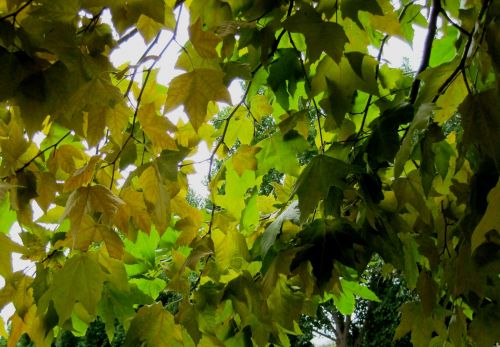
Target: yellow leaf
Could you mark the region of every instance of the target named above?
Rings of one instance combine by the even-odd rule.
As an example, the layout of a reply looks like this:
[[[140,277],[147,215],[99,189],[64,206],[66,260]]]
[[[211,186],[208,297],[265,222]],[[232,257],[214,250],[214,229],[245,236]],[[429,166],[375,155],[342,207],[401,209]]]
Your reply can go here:
[[[162,28],[162,25],[154,20],[145,15],[141,14],[137,22],[136,26],[138,30],[141,34],[146,42],[147,43],[149,43],[159,32]]]
[[[140,175],[138,184],[143,189],[145,201],[153,221],[157,228],[159,233],[162,234],[170,223],[170,197],[166,187],[160,180],[160,176],[155,167],[150,166]]]
[[[256,119],[256,120],[260,122],[263,117],[267,116],[272,114],[273,110],[273,109],[268,99],[265,95],[260,95],[258,94],[253,97],[250,104],[250,110],[252,114]]]
[[[233,155],[232,159],[233,167],[240,177],[245,170],[249,170],[254,171],[257,169],[257,161],[254,155],[259,152],[261,148],[257,147],[253,147],[246,145],[241,145],[236,153]]]
[[[49,169],[57,178],[58,176],[59,169],[68,174],[72,174],[76,169],[76,165],[86,157],[82,150],[72,145],[66,144],[62,144],[55,149],[48,161],[47,165]]]
[[[373,28],[377,29],[392,36],[398,36],[402,37],[401,29],[398,17],[396,12],[388,12],[383,16],[379,16],[373,15],[370,21]]]
[[[253,138],[254,130],[254,125],[252,119],[248,115],[247,110],[243,108],[239,108],[230,120],[226,132],[224,139],[224,142],[228,148],[231,148],[235,143],[238,138],[242,144],[250,144]]]
[[[0,145],[2,152],[2,167],[12,171],[18,167],[23,165],[24,163],[19,160],[29,147],[29,143],[25,140],[22,127],[14,120],[12,120],[9,125],[8,136],[6,139],[0,139]]]
[[[120,197],[126,204],[121,205],[118,212],[115,216],[117,223],[122,230],[126,232],[129,219],[131,218],[137,227],[149,233],[151,225],[151,220],[144,198],[144,194],[135,190],[131,187],[126,187],[120,192]]]
[[[177,150],[177,145],[167,132],[176,128],[167,118],[156,115],[154,104],[150,103],[141,107],[138,113],[138,118],[145,133],[152,142],[154,147],[160,151],[164,149]]]
[[[221,40],[218,36],[213,33],[209,31],[204,31],[202,28],[202,23],[200,17],[196,22],[189,27],[189,31],[190,39],[194,47],[200,56],[206,58],[217,58],[216,46]]]
[[[82,223],[77,233],[68,233],[66,239],[60,244],[67,247],[85,251],[95,242],[99,242],[104,241],[105,246],[108,253],[112,258],[120,259],[123,255],[123,243],[119,236],[108,226],[97,223],[87,214],[85,214],[82,219]]]
[[[124,131],[128,124],[129,119],[130,111],[124,104],[120,103],[112,107],[107,108],[105,117],[106,119],[106,123],[109,129],[111,137],[117,144],[121,144],[123,140],[124,136]]]
[[[491,232],[493,237],[498,239],[500,234],[500,215],[498,212],[498,206],[500,206],[500,179],[496,185],[489,193],[487,198],[488,202],[488,206],[486,211],[482,218],[474,230],[471,241],[471,247],[473,251],[480,245],[484,242],[489,241],[489,233]]]
[[[93,112],[91,113],[87,112],[83,112],[83,133],[86,139],[89,146],[93,147],[99,144],[99,142],[103,139],[104,131],[106,127],[106,118],[101,115],[107,111],[105,111],[108,107],[100,108],[100,112]]]
[[[96,168],[97,163],[99,162],[100,158],[99,156],[94,156],[90,158],[88,163],[73,173],[73,175],[66,181],[64,185],[63,192],[68,192],[87,185],[90,184],[94,176],[94,172]]]
[[[83,219],[86,213],[100,212],[104,222],[113,218],[118,209],[124,202],[110,191],[109,189],[101,185],[95,185],[93,186],[81,187],[71,193],[67,200],[66,209],[60,219],[69,218],[71,222],[73,235],[76,235],[81,227]]]
[[[195,69],[199,69],[204,68],[214,70],[222,71],[217,58],[205,58],[200,55],[193,46],[192,42],[187,42],[184,48],[180,54],[177,60],[175,67],[180,70],[191,71]]]
[[[12,253],[24,253],[24,247],[23,247],[12,241],[9,237],[2,233],[0,233],[0,276],[7,278],[12,272]]]
[[[38,195],[35,199],[39,206],[46,212],[51,204],[55,202],[54,201],[58,188],[55,177],[52,173],[48,172],[37,172],[35,173],[37,180],[37,195]]]
[[[170,111],[181,105],[183,105],[192,125],[196,130],[204,123],[207,112],[207,106],[209,101],[225,101],[230,103],[230,96],[226,87],[223,83],[223,79],[224,73],[219,71],[207,69],[198,69],[182,74],[173,79],[170,85],[165,106],[166,112]]]

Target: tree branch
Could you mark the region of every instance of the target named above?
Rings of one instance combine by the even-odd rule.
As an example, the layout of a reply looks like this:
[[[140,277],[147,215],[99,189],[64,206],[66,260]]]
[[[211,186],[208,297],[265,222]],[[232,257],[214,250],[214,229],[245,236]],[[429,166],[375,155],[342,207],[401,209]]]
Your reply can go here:
[[[456,68],[440,87],[437,92],[432,101],[434,104],[453,82],[455,80],[459,73],[463,72],[464,82],[469,93],[471,92],[471,89],[466,78],[465,69],[469,51],[474,40],[475,29],[469,34],[467,42],[464,49],[461,60]],[[487,11],[491,2],[490,0],[485,0],[478,16],[478,21],[480,21]],[[476,50],[472,56],[476,55]]]
[[[433,2],[430,15],[428,31],[424,44],[422,59],[419,69],[418,69],[416,78],[413,82],[410,94],[409,101],[412,105],[416,101],[421,81],[417,76],[428,67],[430,59],[432,48],[433,41],[436,34],[437,28],[437,19],[441,10],[441,0],[433,0]]]

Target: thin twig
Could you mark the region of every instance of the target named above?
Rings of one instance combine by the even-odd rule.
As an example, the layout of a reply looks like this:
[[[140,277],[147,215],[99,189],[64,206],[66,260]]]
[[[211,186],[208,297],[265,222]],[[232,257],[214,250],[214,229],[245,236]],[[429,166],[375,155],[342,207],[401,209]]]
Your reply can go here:
[[[17,15],[30,5],[33,1],[34,0],[28,0],[21,6],[16,10],[13,12],[8,14],[1,17],[0,16],[0,21],[2,21],[4,20],[12,17],[14,22],[15,22]]]
[[[457,78],[458,74],[465,70],[469,51],[474,40],[475,29],[470,34],[470,35],[466,44],[464,50],[462,57],[457,67],[439,88],[437,92],[432,101],[434,103],[439,99],[453,82]],[[478,16],[478,21],[480,21],[487,11],[491,2],[492,1],[485,0]],[[471,89],[468,83],[465,72],[463,72],[464,82],[470,94]],[[471,55],[471,57],[475,55],[477,50]]]
[[[471,35],[471,33],[469,32],[454,21],[450,18],[448,14],[444,8],[443,9],[442,7],[440,12],[450,24],[460,31],[463,34],[468,37],[472,36]]]
[[[288,32],[288,36],[291,43],[296,53],[300,63],[303,73],[307,89],[310,94],[312,89],[311,83],[306,69],[304,61],[302,58],[301,53],[298,49],[294,41],[290,32]],[[318,128],[320,140],[320,149],[321,153],[324,153],[325,146],[323,138],[321,122],[321,117],[320,119],[321,114],[318,106],[314,98],[315,97],[311,97],[312,102],[315,109]]]
[[[371,93],[368,98],[367,102],[363,111],[363,116],[359,131],[357,133],[355,137],[354,142],[359,138],[362,133],[364,129],[364,125],[365,125],[368,114],[369,109],[372,103],[372,100],[373,96]],[[381,44],[377,57],[377,64],[375,70],[375,83],[376,81],[377,83],[380,69],[381,56],[382,57],[384,47],[389,37],[389,35],[385,35],[381,42]]]
[[[71,134],[71,131],[68,131],[66,134],[61,137],[58,141],[51,145],[41,150],[32,158],[28,161],[21,167],[15,170],[16,174],[22,171],[27,167],[39,157],[49,150],[58,146],[65,138]],[[3,180],[7,178],[8,178],[8,176],[0,178]]]
[[[113,185],[114,177],[114,171],[116,164],[127,144],[132,139],[136,124],[138,112],[140,107],[141,100],[151,74],[159,59],[165,52],[175,39],[177,33],[178,25],[182,9],[182,6],[179,10],[178,16],[174,30],[173,35],[158,55],[159,58],[153,61],[149,68],[147,69],[145,78],[138,96],[135,108],[130,131],[127,137],[120,148],[115,158],[109,164],[102,167],[103,168],[113,165],[113,171],[111,179],[110,188],[111,189]],[[141,58],[145,57],[149,51],[153,47],[150,45]],[[131,85],[133,80],[132,80],[125,94],[126,97],[130,90]],[[161,33],[160,32],[155,39],[157,41]],[[135,76],[135,70],[133,76]]]

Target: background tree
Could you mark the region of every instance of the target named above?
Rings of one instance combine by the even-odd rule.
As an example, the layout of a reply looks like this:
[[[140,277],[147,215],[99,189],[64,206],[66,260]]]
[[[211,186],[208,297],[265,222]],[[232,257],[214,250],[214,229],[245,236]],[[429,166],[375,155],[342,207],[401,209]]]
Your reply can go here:
[[[499,222],[496,210],[500,197],[499,86],[499,0],[358,1],[168,0],[0,0],[0,274],[6,283],[0,291],[0,307],[12,302],[15,309],[7,336],[9,347],[25,336],[39,347],[58,342],[67,332],[83,337],[98,316],[112,342],[118,324],[124,328],[125,346],[193,346],[290,345],[289,336],[300,334],[300,316],[314,316],[321,304],[332,300],[336,311],[347,317],[355,311],[356,298],[377,299],[362,276],[371,260],[378,256],[403,276],[405,286],[418,296],[401,306],[401,320],[394,339],[409,335],[412,345],[490,346],[500,340],[500,285]],[[392,36],[413,44],[415,24],[427,30],[420,66],[414,74],[386,63],[383,52]],[[202,143],[209,145],[207,179],[210,190],[208,211],[193,206],[187,178],[195,164],[190,159]],[[110,54],[138,34],[148,46],[138,60],[116,67],[110,62]],[[228,86],[234,80],[244,84],[241,99],[230,106],[218,127],[212,120],[219,111],[217,102],[231,103]],[[178,53],[175,77],[164,87],[158,67],[173,46]],[[181,46],[177,41],[183,12],[189,14],[188,41]],[[13,254],[32,263],[22,272],[12,266]],[[188,121],[181,120],[182,106]]]

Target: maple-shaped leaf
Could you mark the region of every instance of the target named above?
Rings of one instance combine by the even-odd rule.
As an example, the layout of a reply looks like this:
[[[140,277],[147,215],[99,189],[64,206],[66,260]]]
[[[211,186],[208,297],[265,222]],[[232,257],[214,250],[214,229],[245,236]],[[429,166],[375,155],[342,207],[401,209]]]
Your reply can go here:
[[[204,123],[207,112],[207,106],[209,101],[223,101],[230,103],[231,101],[229,93],[223,82],[224,73],[220,71],[208,69],[197,69],[180,75],[173,79],[170,85],[165,106],[165,112],[171,111],[182,104],[193,126],[196,130]]]
[[[62,269],[55,273],[53,281],[49,291],[47,294],[54,303],[54,307],[57,313],[59,320],[59,324],[63,324],[71,315],[74,305],[77,303],[81,304],[88,314],[95,315],[97,310],[97,305],[100,299],[105,278],[105,274],[98,263],[96,254],[92,253],[81,253],[73,256],[65,263]]]
[[[209,31],[203,31],[202,25],[201,18],[197,18],[199,19],[189,27],[189,32],[190,40],[198,53],[201,57],[206,58],[215,58],[218,56],[215,47],[222,41],[218,36],[213,33]]]
[[[316,207],[320,200],[324,200],[327,197],[330,187],[334,186],[341,189],[346,189],[347,185],[346,182],[347,175],[359,171],[358,169],[340,160],[324,155],[318,155],[311,160],[307,167],[303,170],[296,183],[291,195],[297,194],[299,199],[299,208],[301,212],[301,219],[304,220]]]
[[[134,346],[163,347],[190,346],[194,346],[194,344],[183,331],[180,325],[176,324],[173,315],[165,309],[161,303],[154,304],[141,307],[132,321],[125,340],[125,346],[136,347]]]
[[[315,61],[320,57],[321,52],[325,52],[338,63],[339,63],[344,51],[344,45],[349,41],[341,25],[336,23],[323,21],[320,14],[312,7],[304,5],[299,11],[284,22],[284,28],[291,32],[298,32],[304,35],[306,40],[308,54],[311,61]]]

